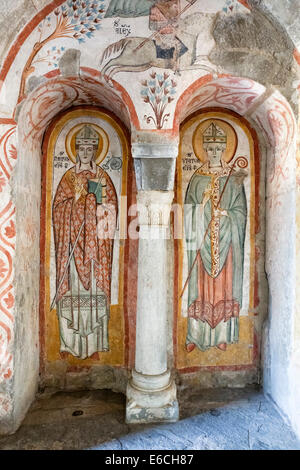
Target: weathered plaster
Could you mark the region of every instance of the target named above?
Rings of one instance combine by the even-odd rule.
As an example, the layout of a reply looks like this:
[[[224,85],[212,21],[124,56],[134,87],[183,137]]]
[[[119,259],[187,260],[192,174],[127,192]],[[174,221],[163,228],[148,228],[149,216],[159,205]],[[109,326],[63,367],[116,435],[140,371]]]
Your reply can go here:
[[[297,76],[293,57],[294,47],[293,43],[287,34],[279,28],[277,24],[260,11],[254,8],[251,12],[251,15],[243,13],[238,13],[232,16],[226,17],[220,13],[214,25],[213,34],[216,44],[216,46],[209,55],[212,62],[223,67],[224,70],[239,76],[250,78],[266,86],[271,84],[278,87],[286,98],[290,100],[293,89],[293,82]]]
[[[299,4],[298,0],[285,0],[285,2],[270,0],[248,0],[248,3],[252,6],[260,10],[278,25],[280,25],[285,34],[290,37],[294,44],[299,50],[300,47],[300,42],[299,23],[300,17]]]
[[[62,76],[76,76],[80,75],[80,61],[81,51],[80,51],[76,49],[68,49],[59,60],[59,68]]]

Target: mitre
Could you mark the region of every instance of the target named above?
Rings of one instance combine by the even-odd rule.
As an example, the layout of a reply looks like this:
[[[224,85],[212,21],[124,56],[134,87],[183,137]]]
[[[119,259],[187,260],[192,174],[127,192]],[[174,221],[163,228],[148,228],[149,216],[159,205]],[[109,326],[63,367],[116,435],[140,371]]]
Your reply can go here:
[[[75,141],[76,145],[89,144],[98,146],[99,142],[99,138],[98,134],[91,126],[87,125],[85,125],[78,133],[76,136]]]
[[[223,129],[222,129],[217,125],[213,123],[211,123],[209,127],[204,131],[203,136],[203,143],[226,143],[227,141],[227,136]]]

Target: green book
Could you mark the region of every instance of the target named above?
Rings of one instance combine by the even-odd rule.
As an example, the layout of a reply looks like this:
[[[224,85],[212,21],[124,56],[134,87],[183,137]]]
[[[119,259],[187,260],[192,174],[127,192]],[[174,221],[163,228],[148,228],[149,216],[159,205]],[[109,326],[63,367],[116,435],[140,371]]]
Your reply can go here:
[[[90,193],[94,193],[96,196],[97,205],[102,203],[102,186],[101,182],[95,181],[93,180],[89,180],[88,183],[88,192]]]

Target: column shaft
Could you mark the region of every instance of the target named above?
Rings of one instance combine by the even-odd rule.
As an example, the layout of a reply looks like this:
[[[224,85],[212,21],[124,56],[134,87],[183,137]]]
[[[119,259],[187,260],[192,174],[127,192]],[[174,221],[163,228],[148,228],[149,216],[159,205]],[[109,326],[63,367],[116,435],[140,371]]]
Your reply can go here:
[[[176,387],[167,366],[167,306],[166,302],[167,270],[167,257],[166,242],[171,204],[173,199],[173,191],[138,191],[138,206],[140,227],[139,238],[138,273],[138,288],[136,334],[136,348],[135,367],[132,372],[132,376],[127,388],[126,421],[132,423],[174,421],[178,419],[178,405],[176,397]]]
[[[139,252],[138,264],[140,268],[138,280],[137,319],[136,324],[136,357],[135,368],[137,372],[149,375],[158,375],[163,373],[167,370],[166,319],[165,313],[166,309],[166,248],[164,239],[152,239],[153,236],[165,236],[165,228],[141,226],[140,229]]]

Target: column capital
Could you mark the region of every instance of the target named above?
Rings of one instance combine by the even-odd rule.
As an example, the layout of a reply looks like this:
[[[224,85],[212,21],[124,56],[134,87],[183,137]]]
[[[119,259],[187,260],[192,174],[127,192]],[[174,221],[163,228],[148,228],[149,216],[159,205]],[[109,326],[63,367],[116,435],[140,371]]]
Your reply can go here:
[[[137,196],[137,203],[139,215],[139,221],[140,225],[145,226],[154,226],[167,227],[169,224],[169,219],[170,215],[171,207],[174,197],[174,191],[138,191]]]
[[[139,136],[140,140],[138,142],[133,140],[131,149],[134,162],[137,185],[138,190],[149,191],[166,191],[173,190],[176,164],[176,159],[178,155],[178,143],[177,139],[168,139],[163,136],[155,136],[155,138],[148,134],[145,136]]]
[[[139,142],[137,143],[132,143],[132,154],[133,158],[144,159],[149,159],[147,158],[156,159],[176,159],[178,155],[178,142],[172,142],[156,143],[158,142],[150,143],[151,142],[143,143]]]

